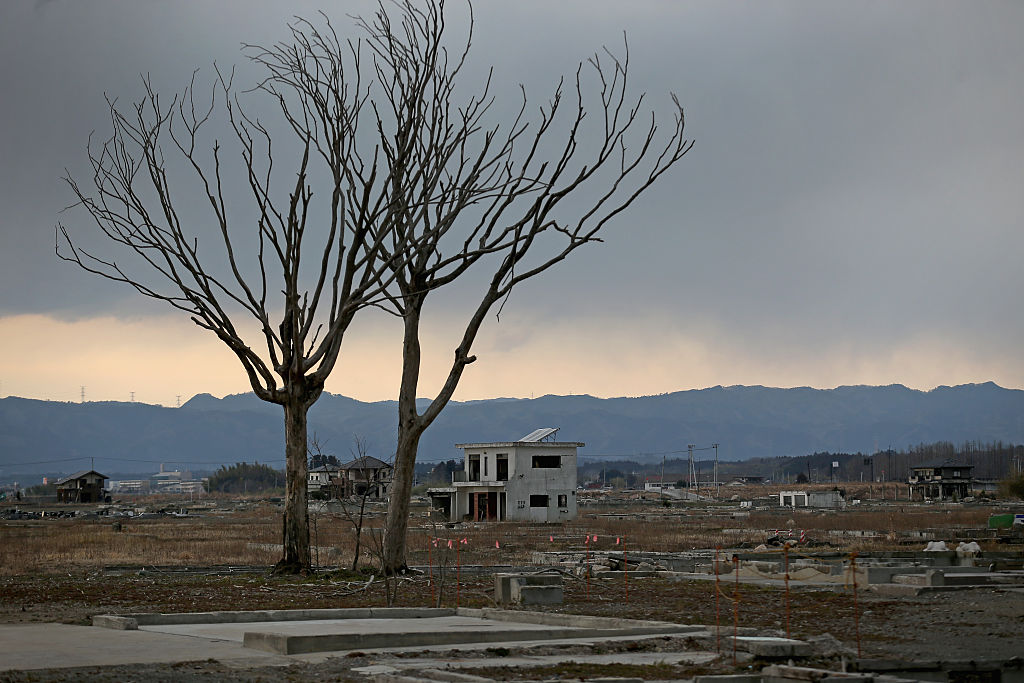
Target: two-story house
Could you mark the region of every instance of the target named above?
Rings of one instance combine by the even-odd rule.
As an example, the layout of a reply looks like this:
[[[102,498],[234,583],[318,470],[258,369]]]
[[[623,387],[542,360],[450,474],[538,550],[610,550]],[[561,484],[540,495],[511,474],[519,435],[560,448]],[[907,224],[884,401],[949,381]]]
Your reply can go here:
[[[363,456],[342,465],[338,473],[338,479],[332,482],[332,493],[334,497],[346,498],[352,496],[365,496],[370,499],[385,499],[389,492],[393,474],[393,466],[372,456]]]
[[[310,468],[308,472],[307,489],[309,493],[325,491],[331,486],[332,480],[337,480],[340,476],[340,466],[321,465],[315,468]]]
[[[974,481],[972,476],[973,466],[946,461],[948,462],[912,467],[908,482],[910,499],[914,499],[915,493],[920,495],[922,499],[932,499],[941,500],[950,499],[959,500],[970,495],[973,488]]]
[[[108,477],[92,470],[75,473],[56,482],[58,502],[63,503],[91,503],[104,502],[106,495],[104,484]]]
[[[463,451],[464,471],[453,473],[453,481],[450,487],[432,488],[428,492],[433,508],[440,511],[448,521],[516,520],[538,522],[557,522],[574,519],[577,514],[576,490],[577,484],[577,451],[585,443],[554,441],[558,428],[541,428],[515,441],[455,444]]]

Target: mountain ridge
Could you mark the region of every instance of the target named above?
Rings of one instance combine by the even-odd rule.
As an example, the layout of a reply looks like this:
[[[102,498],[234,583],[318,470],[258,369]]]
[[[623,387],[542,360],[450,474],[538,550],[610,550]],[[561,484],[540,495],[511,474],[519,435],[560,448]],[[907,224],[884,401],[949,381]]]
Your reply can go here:
[[[798,455],[824,451],[853,453],[939,441],[1024,441],[1024,391],[986,382],[917,390],[900,385],[846,385],[828,389],[732,385],[683,390],[650,396],[601,398],[580,395],[453,401],[422,437],[420,460],[433,461],[458,457],[454,443],[512,440],[542,426],[560,426],[559,438],[587,443],[581,455],[633,457],[719,443],[722,460]],[[179,408],[116,402],[64,403],[14,397],[0,398],[0,479],[17,472],[76,471],[94,460],[98,469],[150,472],[160,463],[192,469],[209,469],[236,462],[261,462],[283,466],[282,408],[260,401],[251,392],[217,398],[209,394],[197,394]],[[324,452],[344,458],[351,454],[355,436],[366,441],[370,454],[386,458],[393,452],[397,406],[395,401],[364,402],[339,394],[325,393],[309,412],[310,437],[316,436]]]

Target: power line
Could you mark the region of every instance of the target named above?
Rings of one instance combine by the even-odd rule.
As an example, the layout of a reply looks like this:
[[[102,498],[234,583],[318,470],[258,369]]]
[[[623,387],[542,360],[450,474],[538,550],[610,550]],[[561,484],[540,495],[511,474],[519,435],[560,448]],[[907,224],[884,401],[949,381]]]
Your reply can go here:
[[[601,457],[630,458],[654,456],[675,455],[688,454],[691,449],[676,450],[659,452],[625,453],[613,454],[605,453],[601,454],[581,453],[577,455],[580,457],[594,458]],[[705,447],[694,447],[692,451],[709,451],[714,449],[714,446],[709,446]]]

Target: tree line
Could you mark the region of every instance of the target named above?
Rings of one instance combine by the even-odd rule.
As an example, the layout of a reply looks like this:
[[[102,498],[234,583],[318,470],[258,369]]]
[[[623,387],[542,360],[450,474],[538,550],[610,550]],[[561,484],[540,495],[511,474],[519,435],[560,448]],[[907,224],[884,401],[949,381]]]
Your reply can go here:
[[[218,492],[234,494],[241,494],[263,492],[274,490],[283,490],[285,482],[285,473],[264,464],[255,463],[251,464],[242,462],[229,466],[222,466],[213,474],[209,477],[208,490],[212,492]]]
[[[720,461],[718,467],[719,479],[723,484],[738,476],[761,476],[778,483],[819,483],[833,481],[905,481],[913,467],[950,462],[972,466],[974,478],[1003,480],[1024,472],[1024,446],[997,440],[992,442],[970,441],[958,445],[947,441],[913,445],[900,449],[886,449],[870,453],[821,451],[799,456],[756,457],[738,461]],[[688,473],[689,465],[687,459],[673,458],[661,463],[643,463],[626,459],[582,462],[579,468],[579,482],[594,481],[611,485],[642,486],[644,481],[659,481],[663,470],[666,483],[678,483],[680,474]],[[714,460],[695,460],[695,468],[699,482],[712,481],[714,468]]]

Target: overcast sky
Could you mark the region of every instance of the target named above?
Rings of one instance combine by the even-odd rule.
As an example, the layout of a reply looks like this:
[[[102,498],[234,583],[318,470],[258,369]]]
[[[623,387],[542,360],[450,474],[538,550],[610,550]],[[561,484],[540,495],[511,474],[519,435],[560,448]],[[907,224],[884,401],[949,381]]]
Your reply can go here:
[[[472,76],[493,63],[499,113],[515,106],[519,82],[542,101],[557,79],[602,45],[617,46],[628,35],[633,84],[654,110],[667,114],[670,91],[680,96],[694,148],[660,184],[606,230],[605,243],[584,248],[563,265],[515,291],[500,320],[489,319],[456,399],[584,393],[600,396],[642,395],[718,385],[815,386],[901,383],[916,388],[990,380],[1007,387],[1024,388],[1024,273],[1024,131],[1024,2],[766,2],[617,0],[477,1]],[[267,43],[284,38],[289,17],[326,11],[344,35],[357,33],[346,13],[367,13],[369,2],[287,3],[256,0],[4,0],[0,10],[0,395],[76,400],[126,400],[172,405],[202,391],[220,395],[250,390],[235,358],[180,314],[77,270],[54,256],[54,225],[87,226],[82,212],[59,213],[72,197],[60,178],[65,168],[82,175],[89,132],[108,133],[104,93],[128,102],[140,94],[139,74],[147,72],[167,95],[183,88],[194,68],[242,63],[241,42]],[[394,321],[371,314],[358,322],[327,390],[366,400],[395,398],[401,347]],[[428,310],[426,395],[450,360],[472,288]],[[463,4],[450,2],[454,28],[462,26]]]

